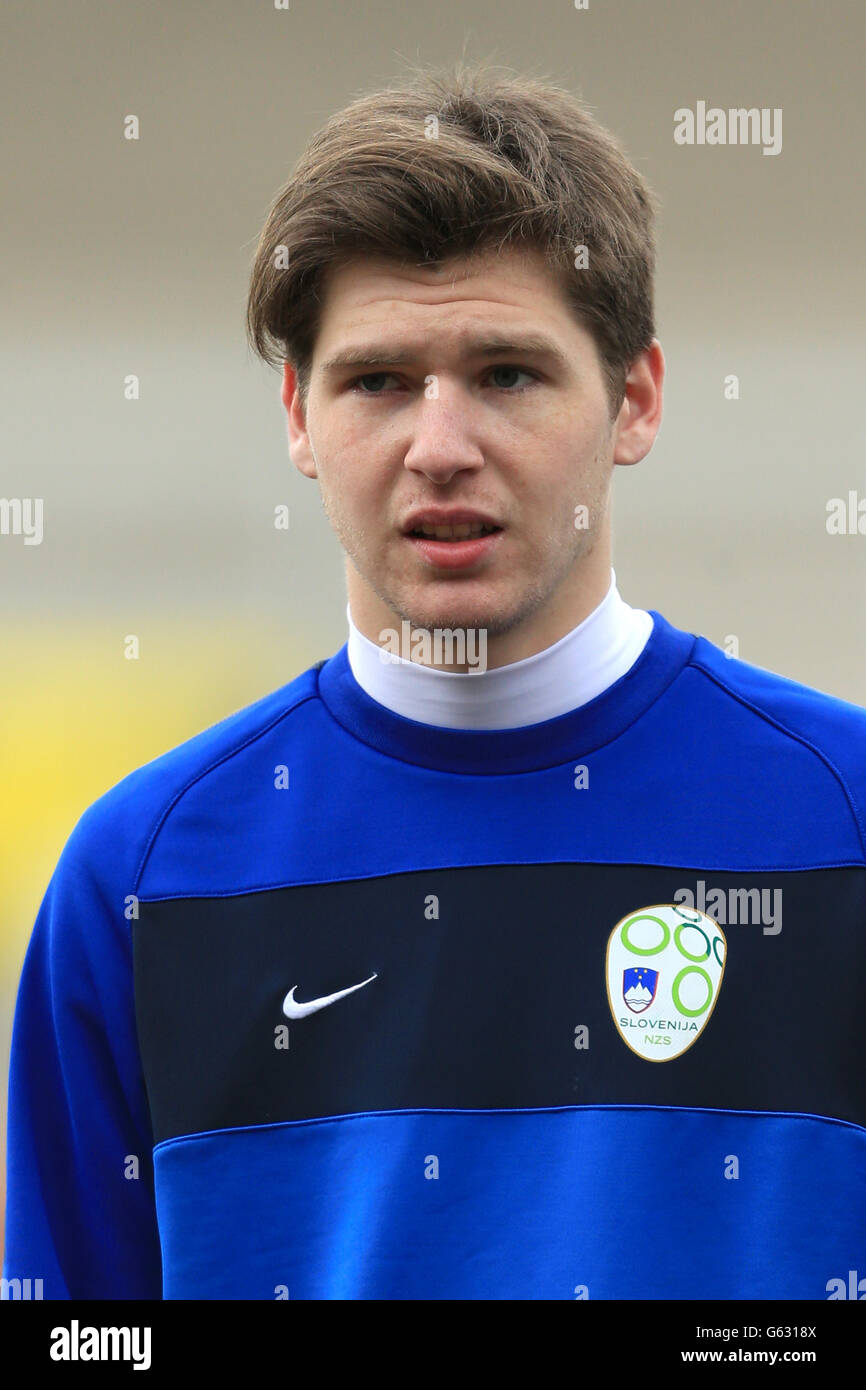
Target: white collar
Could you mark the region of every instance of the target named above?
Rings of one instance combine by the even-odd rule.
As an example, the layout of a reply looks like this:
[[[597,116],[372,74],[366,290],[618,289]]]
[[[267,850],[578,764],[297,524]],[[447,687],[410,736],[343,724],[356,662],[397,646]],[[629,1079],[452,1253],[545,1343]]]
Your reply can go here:
[[[594,699],[628,671],[642,652],[654,624],[649,612],[628,606],[617,590],[615,572],[611,569],[611,585],[603,601],[577,626],[551,646],[523,660],[477,673],[449,672],[401,658],[383,660],[383,649],[360,632],[346,607],[349,625],[348,658],[354,679],[371,698],[404,718],[439,727],[478,729],[518,728],[555,718]]]

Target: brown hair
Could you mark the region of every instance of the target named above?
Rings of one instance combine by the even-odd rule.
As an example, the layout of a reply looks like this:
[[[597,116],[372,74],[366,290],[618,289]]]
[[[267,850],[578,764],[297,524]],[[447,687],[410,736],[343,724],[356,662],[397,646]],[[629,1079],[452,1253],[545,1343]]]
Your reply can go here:
[[[328,267],[371,254],[425,267],[511,245],[540,250],[559,279],[574,314],[595,339],[606,380],[613,419],[621,406],[628,367],[654,337],[653,302],[655,196],[612,134],[598,123],[576,96],[548,81],[480,64],[466,67],[460,62],[452,69],[414,69],[412,77],[396,86],[360,97],[332,117],[313,137],[270,209],[253,261],[247,309],[248,344],[271,366],[288,359],[296,369],[302,405],[306,406],[313,352],[319,324],[321,276]],[[574,268],[579,246],[588,247],[587,268]]]

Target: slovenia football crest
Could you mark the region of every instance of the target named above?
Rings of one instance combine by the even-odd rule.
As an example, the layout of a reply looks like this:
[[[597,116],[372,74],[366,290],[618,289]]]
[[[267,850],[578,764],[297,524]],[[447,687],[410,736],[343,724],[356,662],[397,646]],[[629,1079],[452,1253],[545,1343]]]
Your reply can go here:
[[[627,1046],[645,1060],[660,1062],[680,1057],[697,1039],[709,1021],[721,988],[726,955],[726,940],[717,923],[700,911],[671,903],[638,909],[619,921],[609,937],[606,960],[606,978],[608,999],[614,1023]]]

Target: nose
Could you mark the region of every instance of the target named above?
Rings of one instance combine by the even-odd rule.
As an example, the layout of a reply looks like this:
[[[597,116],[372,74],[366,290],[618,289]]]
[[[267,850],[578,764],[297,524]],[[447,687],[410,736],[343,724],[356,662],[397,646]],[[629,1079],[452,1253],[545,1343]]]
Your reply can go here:
[[[476,471],[484,466],[484,455],[474,440],[470,406],[460,392],[449,392],[440,378],[433,378],[431,385],[436,387],[438,394],[422,397],[411,417],[412,438],[404,459],[404,465],[408,470],[421,473],[437,484],[445,484],[462,471]]]

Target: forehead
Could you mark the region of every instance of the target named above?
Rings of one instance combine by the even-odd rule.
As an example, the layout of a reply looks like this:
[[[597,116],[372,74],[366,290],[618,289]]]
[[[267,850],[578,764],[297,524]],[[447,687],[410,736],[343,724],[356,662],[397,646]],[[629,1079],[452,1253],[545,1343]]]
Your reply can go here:
[[[346,258],[326,268],[320,285],[321,310],[315,355],[320,361],[330,360],[336,352],[351,350],[367,329],[388,329],[391,337],[396,328],[441,333],[442,337],[464,338],[469,334],[494,328],[539,330],[572,352],[583,333],[566,296],[562,272],[535,248],[508,248],[498,252],[477,252],[465,258],[455,258],[436,267],[419,266],[382,257]]]
[[[386,282],[405,286],[407,290],[414,286],[422,294],[427,290],[434,298],[441,294],[468,294],[479,289],[492,290],[510,285],[531,284],[537,289],[540,282],[546,282],[551,290],[557,286],[551,263],[538,248],[507,246],[501,250],[481,249],[469,255],[451,258],[438,264],[425,265],[379,255],[344,255],[325,268],[322,283],[328,290],[340,295],[369,288],[373,283]]]

